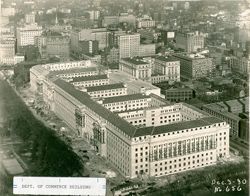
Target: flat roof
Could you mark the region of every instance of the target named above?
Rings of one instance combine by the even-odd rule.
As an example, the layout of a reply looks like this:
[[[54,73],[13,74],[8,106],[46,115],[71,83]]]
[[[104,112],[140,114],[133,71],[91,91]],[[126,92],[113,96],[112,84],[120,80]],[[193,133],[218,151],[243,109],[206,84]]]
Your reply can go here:
[[[212,103],[214,104],[209,104],[202,106],[209,109],[215,112],[219,113],[224,116],[230,118],[234,119],[235,120],[239,120],[242,119],[238,116],[232,113],[227,111],[228,110],[220,110],[220,107],[223,107],[216,103]]]
[[[136,128],[125,120],[109,110],[104,107],[100,104],[93,100],[91,98],[86,92],[78,91],[80,90],[75,89],[73,85],[61,79],[58,79],[54,81],[55,84],[73,97],[84,105],[85,105],[96,113],[100,116],[108,121],[112,124],[117,127],[126,134],[130,136],[131,137],[133,137],[134,133],[136,130]]]
[[[182,130],[199,127],[211,125],[217,123],[225,122],[215,117],[205,117],[197,120],[196,120],[180,122],[172,124],[170,124],[154,127],[155,126],[139,128],[135,133],[134,137],[136,137],[148,135],[156,135],[164,133],[168,133],[170,132]]]
[[[98,71],[98,67],[94,66],[96,67],[86,67],[74,68],[66,70],[62,70],[50,71],[50,75],[55,75],[66,74],[75,73],[79,73],[93,71]]]
[[[120,82],[124,83],[128,85],[128,88],[139,89],[142,87],[144,87],[146,90],[161,89],[157,87],[148,82],[140,80],[140,79],[133,78],[132,76],[120,70],[116,70],[114,71],[113,71],[109,74],[110,82],[117,83],[115,82]]]
[[[181,122],[177,123],[154,127],[152,125],[151,127],[137,128],[132,125],[122,118],[119,115],[112,112],[104,107],[100,104],[93,100],[91,98],[86,92],[78,91],[80,90],[75,89],[73,85],[61,79],[58,79],[53,82],[58,86],[58,87],[63,89],[65,92],[69,94],[84,105],[85,105],[92,110],[97,114],[108,121],[112,124],[117,127],[126,134],[131,137],[136,137],[150,135],[155,135],[174,131],[181,130],[203,126],[211,125],[217,123],[224,122],[224,121],[217,119],[219,118],[211,117],[205,117],[197,120]]]
[[[171,104],[171,102],[165,99],[164,98],[153,93],[152,92],[149,96],[152,98],[156,99],[162,102],[163,103],[165,104],[163,105],[161,105],[161,107],[164,106],[168,106],[173,105],[175,104]]]
[[[186,91],[192,91],[194,90],[188,87],[184,87],[184,88],[179,87],[177,88],[170,88],[165,90],[165,92],[173,92]]]
[[[193,54],[178,53],[172,55],[177,58],[179,61],[179,59],[183,59],[191,61],[193,60],[208,59],[212,59],[212,58],[204,56],[205,55]]]
[[[208,113],[192,105],[188,104],[184,102],[181,102],[182,105],[192,109],[193,110],[194,110],[204,115],[210,115]]]
[[[123,60],[136,65],[148,64],[149,63],[145,62],[138,58],[124,58],[121,60]]]
[[[73,78],[73,81],[71,82],[77,82],[86,81],[97,80],[104,79],[108,79],[108,77],[105,73],[104,75],[97,75],[87,76],[77,77]]]
[[[118,102],[133,100],[144,99],[149,98],[151,97],[140,93],[136,94],[131,94],[122,96],[118,96],[106,98],[103,100],[103,104]]]
[[[172,56],[158,56],[154,58],[161,61],[167,62],[180,61],[178,59]]]
[[[98,86],[86,87],[88,93],[89,92],[99,91],[113,89],[125,88],[124,84],[122,83],[113,83],[115,84],[102,85]]]

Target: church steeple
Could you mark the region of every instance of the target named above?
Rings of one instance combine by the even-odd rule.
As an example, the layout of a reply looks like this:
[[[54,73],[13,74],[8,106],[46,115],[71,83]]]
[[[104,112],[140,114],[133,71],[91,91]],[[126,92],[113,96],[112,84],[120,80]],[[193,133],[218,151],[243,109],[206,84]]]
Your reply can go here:
[[[55,26],[56,25],[58,25],[58,15],[57,17],[58,9],[58,5],[56,11]]]
[[[58,21],[57,12],[56,13],[55,25],[58,25]]]

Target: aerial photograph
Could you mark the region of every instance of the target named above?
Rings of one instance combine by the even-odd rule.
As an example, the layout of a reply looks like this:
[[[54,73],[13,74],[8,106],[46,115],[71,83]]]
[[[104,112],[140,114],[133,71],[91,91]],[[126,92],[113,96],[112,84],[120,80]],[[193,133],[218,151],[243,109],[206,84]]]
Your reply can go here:
[[[250,0],[0,0],[0,196],[29,195],[136,196],[249,196],[249,91],[250,61]]]

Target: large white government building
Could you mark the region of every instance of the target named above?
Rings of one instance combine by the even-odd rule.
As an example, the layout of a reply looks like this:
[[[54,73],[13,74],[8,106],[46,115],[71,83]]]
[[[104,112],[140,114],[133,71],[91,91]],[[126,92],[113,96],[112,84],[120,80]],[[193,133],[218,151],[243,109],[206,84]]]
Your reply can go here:
[[[157,177],[171,174],[215,164],[219,158],[225,158],[229,157],[229,126],[225,121],[210,116],[206,113],[194,107],[184,103],[170,103],[158,95],[158,91],[148,86],[141,92],[134,87],[129,80],[122,83],[117,79],[116,85],[122,85],[128,89],[125,94],[115,96],[94,98],[90,96],[86,90],[80,90],[68,81],[78,77],[82,77],[84,74],[77,75],[76,70],[87,71],[96,70],[97,75],[103,75],[109,73],[110,84],[114,85],[117,72],[113,72],[103,69],[89,61],[83,61],[79,62],[70,62],[62,64],[55,64],[39,65],[32,67],[30,71],[31,87],[35,92],[39,91],[42,95],[45,103],[56,115],[64,121],[81,137],[94,146],[97,151],[111,163],[124,177],[135,178],[141,175]],[[139,81],[139,89],[141,89],[141,81]],[[101,87],[100,86],[91,86],[91,88]]]

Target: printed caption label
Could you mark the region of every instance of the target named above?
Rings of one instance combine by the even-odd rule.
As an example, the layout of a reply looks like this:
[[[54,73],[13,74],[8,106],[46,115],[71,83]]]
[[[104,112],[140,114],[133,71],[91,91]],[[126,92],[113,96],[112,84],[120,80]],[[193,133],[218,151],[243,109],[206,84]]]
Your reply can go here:
[[[95,178],[73,177],[14,177],[13,182],[13,194],[19,194],[24,195],[22,194],[39,195],[91,195],[89,196],[95,195],[106,196],[106,178]]]

